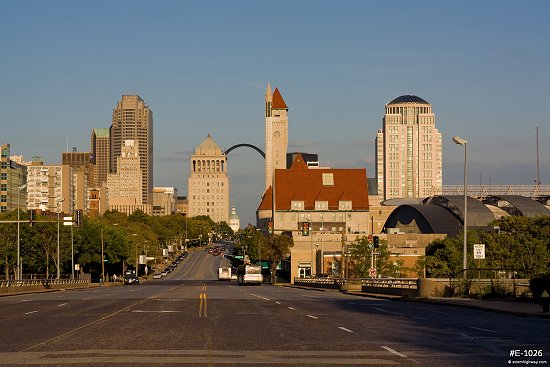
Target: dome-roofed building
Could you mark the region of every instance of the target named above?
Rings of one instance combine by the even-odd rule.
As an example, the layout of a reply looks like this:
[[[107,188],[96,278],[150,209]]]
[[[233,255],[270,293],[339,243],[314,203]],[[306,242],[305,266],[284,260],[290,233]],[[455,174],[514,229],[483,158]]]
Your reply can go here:
[[[240,228],[240,219],[236,212],[236,209],[234,205],[233,204],[231,211],[231,212],[229,215],[229,225],[232,230],[236,233]]]
[[[417,96],[413,95],[403,95],[393,99],[392,101],[388,102],[386,106],[392,105],[409,103],[422,104],[430,105],[427,101]]]
[[[191,166],[190,175],[188,181],[188,194],[189,216],[207,215],[215,222],[223,221],[228,222],[229,208],[229,179],[227,173],[227,157],[223,151],[209,134],[194,151],[190,160]]]
[[[399,198],[421,198],[442,193],[442,137],[435,125],[435,118],[431,104],[422,98],[414,95],[402,95],[386,103],[382,129],[378,131],[375,144],[376,166],[375,170],[378,184],[378,195],[384,200]]]

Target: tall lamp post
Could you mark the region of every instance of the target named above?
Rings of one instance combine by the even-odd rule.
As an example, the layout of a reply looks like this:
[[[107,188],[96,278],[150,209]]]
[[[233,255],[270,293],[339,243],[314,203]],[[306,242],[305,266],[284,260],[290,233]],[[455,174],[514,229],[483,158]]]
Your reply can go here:
[[[464,220],[463,229],[464,233],[463,242],[463,278],[466,279],[467,277],[467,216],[467,140],[464,139],[458,136],[453,136],[453,142],[464,147],[464,188],[463,186],[464,194]]]
[[[22,268],[21,264],[20,247],[20,222],[19,224],[20,216],[20,191],[26,188],[27,184],[23,184],[23,185],[18,187],[17,209],[17,222],[18,220],[17,227],[17,270],[16,279],[22,279]]]
[[[57,215],[57,279],[60,279],[60,211],[60,204],[66,199],[62,198],[64,199],[59,199],[57,202],[57,210],[58,208]]]

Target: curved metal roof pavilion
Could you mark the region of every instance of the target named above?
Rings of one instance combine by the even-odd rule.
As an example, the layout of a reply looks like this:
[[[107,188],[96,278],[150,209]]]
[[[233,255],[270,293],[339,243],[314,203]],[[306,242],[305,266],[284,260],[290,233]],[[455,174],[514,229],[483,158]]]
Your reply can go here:
[[[403,95],[398,97],[387,103],[387,105],[399,104],[412,103],[421,104],[425,104],[429,105],[430,103],[423,99],[417,96],[413,95]]]

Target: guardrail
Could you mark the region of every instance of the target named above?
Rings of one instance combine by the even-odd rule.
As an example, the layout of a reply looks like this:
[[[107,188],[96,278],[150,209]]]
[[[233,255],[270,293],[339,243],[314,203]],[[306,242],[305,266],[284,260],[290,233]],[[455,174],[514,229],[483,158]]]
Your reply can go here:
[[[0,295],[34,292],[50,290],[76,288],[89,287],[89,279],[25,279],[21,280],[0,280]]]

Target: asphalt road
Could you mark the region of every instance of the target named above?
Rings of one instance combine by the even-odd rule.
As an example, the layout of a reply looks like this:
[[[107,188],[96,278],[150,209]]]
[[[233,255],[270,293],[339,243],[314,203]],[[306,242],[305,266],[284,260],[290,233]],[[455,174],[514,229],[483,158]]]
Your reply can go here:
[[[250,366],[360,366],[369,365],[444,366],[505,366],[517,361],[550,361],[550,320],[524,318],[482,311],[422,303],[402,302],[353,296],[334,291],[317,291],[278,286],[238,286],[235,281],[217,282],[217,269],[222,259],[203,252],[192,252],[167,278],[146,282],[138,286],[110,287],[5,297],[0,298],[0,365],[74,365],[105,366],[166,365],[211,366],[243,365]],[[514,350],[530,354],[542,352],[542,356],[509,357]]]

